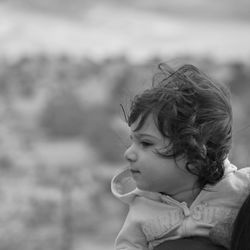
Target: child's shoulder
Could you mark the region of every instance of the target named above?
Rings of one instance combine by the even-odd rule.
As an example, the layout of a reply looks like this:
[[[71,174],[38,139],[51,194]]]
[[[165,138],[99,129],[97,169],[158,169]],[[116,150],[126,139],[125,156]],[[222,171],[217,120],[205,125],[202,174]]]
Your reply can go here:
[[[215,199],[220,198],[224,200],[230,200],[236,202],[234,201],[239,201],[245,198],[250,191],[250,167],[246,167],[244,168],[238,169],[233,165],[230,162],[230,167],[227,167],[224,177],[216,184],[214,185],[208,185],[205,189],[207,198],[211,199]]]
[[[217,244],[222,245],[229,248],[232,232],[233,224],[235,219],[242,204],[250,192],[250,167],[245,167],[230,173],[217,184],[218,190],[223,190],[227,189],[229,193],[229,196],[223,197],[222,200],[225,204],[225,200],[235,202],[231,204],[232,206],[230,213],[226,215],[226,216],[223,220],[218,222],[210,232],[209,236],[211,240]]]
[[[236,173],[243,174],[243,175],[248,177],[249,180],[250,178],[250,166],[248,166],[246,167],[240,168],[240,169],[236,171]]]
[[[223,177],[215,186],[215,187],[222,188],[229,188],[237,191],[239,188],[239,190],[248,188],[250,185],[250,167],[247,167],[239,169],[234,165],[227,159],[225,161],[225,173]]]
[[[230,172],[226,174],[225,175],[220,182],[218,182],[217,186],[220,187],[221,185],[222,189],[224,186],[232,189],[236,191],[239,190],[239,191],[243,189],[246,190],[250,191],[250,167],[246,167],[239,169],[235,169],[235,170]]]

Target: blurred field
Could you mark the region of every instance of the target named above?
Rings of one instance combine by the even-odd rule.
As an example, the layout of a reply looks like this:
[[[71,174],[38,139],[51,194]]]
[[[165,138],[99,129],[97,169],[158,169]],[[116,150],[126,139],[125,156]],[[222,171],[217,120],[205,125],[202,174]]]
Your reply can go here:
[[[194,63],[215,79],[227,85],[231,89],[234,114],[234,140],[230,160],[240,167],[250,165],[250,104],[249,100],[250,84],[249,14],[246,10],[249,5],[248,1],[240,0],[237,5],[232,1],[227,1],[228,9],[223,9],[225,1],[213,2],[192,0],[180,5],[181,1],[157,1],[156,6],[150,1],[118,1],[106,0],[99,4],[95,1],[64,1],[13,0],[0,2],[0,203],[0,250],[110,250],[127,210],[110,194],[110,181],[115,172],[125,165],[123,154],[128,142],[128,137],[120,104],[127,110],[133,95],[151,85],[151,78],[156,69],[158,62],[169,60],[173,56],[184,62],[188,61]]]

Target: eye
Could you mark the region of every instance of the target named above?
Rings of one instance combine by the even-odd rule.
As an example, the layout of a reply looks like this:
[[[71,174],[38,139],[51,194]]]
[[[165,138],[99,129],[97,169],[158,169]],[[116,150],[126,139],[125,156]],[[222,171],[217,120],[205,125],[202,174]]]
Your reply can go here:
[[[146,141],[142,141],[140,142],[142,146],[146,148],[147,147],[153,146],[153,143],[151,142]]]

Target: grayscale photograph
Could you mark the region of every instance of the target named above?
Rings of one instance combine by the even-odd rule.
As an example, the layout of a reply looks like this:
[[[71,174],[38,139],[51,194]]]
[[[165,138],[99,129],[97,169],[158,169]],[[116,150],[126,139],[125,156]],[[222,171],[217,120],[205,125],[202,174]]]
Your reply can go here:
[[[32,0],[0,0],[0,250],[249,250],[250,213],[250,2],[245,0]]]

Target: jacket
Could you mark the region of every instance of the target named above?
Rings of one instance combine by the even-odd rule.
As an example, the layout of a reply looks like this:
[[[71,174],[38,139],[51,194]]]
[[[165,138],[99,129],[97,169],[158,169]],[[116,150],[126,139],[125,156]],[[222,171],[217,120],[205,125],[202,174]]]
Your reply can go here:
[[[129,206],[129,211],[122,228],[116,238],[115,245],[115,250],[134,250],[139,249],[143,250],[152,249],[164,241],[193,236],[203,236],[208,237],[210,230],[219,221],[223,221],[233,211],[238,211],[240,207],[250,190],[250,168],[238,169],[227,160],[225,162],[225,173],[222,179],[216,185],[206,185],[204,189],[200,192],[189,208],[185,202],[180,202],[175,200],[169,196],[158,193],[140,190],[136,187],[129,170],[124,170],[113,177],[111,184],[111,188],[112,192],[116,197]]]

